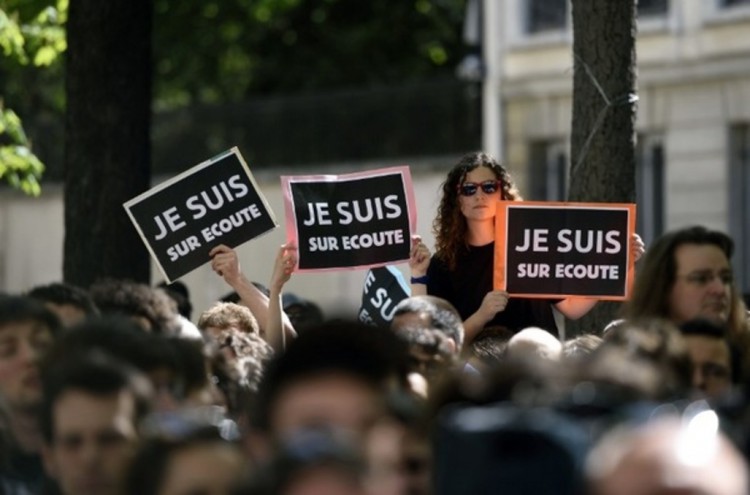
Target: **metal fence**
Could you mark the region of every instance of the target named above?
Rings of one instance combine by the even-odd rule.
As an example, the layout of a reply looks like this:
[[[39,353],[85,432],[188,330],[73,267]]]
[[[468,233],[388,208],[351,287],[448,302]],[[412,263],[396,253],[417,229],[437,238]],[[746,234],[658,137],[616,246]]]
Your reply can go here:
[[[153,126],[153,173],[170,173],[184,169],[235,145],[239,148],[253,168],[265,168],[282,165],[291,166],[454,154],[479,148],[481,144],[481,104],[479,87],[450,79],[393,87],[364,89],[291,96],[259,98],[240,103],[193,107],[177,111],[155,115]]]

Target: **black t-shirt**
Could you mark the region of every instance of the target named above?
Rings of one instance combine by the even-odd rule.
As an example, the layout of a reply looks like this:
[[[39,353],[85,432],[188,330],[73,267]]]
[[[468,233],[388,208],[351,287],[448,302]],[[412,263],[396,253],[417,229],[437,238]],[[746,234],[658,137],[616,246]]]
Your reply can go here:
[[[484,246],[470,246],[467,252],[462,253],[457,259],[456,270],[450,271],[445,263],[433,255],[428,270],[427,293],[447,300],[455,306],[464,321],[478,310],[486,294],[493,289],[494,242]],[[497,313],[493,319],[484,326],[503,326],[515,333],[524,328],[531,326],[543,328],[557,336],[558,332],[551,306],[556,300],[517,298],[511,297],[504,311]]]

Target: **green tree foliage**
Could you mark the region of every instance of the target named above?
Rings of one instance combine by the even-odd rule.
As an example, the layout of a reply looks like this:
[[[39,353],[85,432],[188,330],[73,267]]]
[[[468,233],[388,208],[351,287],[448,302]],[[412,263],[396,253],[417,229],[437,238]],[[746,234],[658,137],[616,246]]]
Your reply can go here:
[[[154,32],[156,92],[158,108],[173,108],[190,104],[242,100],[250,95],[307,92],[339,88],[397,84],[452,72],[463,54],[461,37],[465,0],[415,0],[401,1],[371,0],[366,2],[346,0],[211,0],[196,2],[173,0],[156,0]]]
[[[25,80],[23,74],[30,65],[36,71],[54,66],[66,48],[64,25],[67,16],[68,0],[47,1],[27,0],[4,0],[0,5],[0,48],[2,52],[0,70],[0,79],[4,80],[0,95],[0,179],[30,195],[39,195],[41,191],[39,180],[44,170],[44,166],[40,160],[32,151],[31,142],[24,130],[21,119],[17,113],[3,103],[6,92],[16,95],[25,93],[17,86]],[[33,90],[26,93],[33,94]]]

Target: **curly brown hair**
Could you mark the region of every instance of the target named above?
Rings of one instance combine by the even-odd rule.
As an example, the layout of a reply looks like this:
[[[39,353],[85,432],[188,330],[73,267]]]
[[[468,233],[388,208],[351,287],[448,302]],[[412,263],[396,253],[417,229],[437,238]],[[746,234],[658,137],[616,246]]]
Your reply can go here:
[[[261,334],[257,320],[248,307],[233,303],[226,303],[220,302],[215,304],[210,308],[202,313],[197,324],[198,328],[202,331],[206,331],[207,327],[213,327],[223,330],[233,326],[246,333]]]
[[[433,222],[433,231],[436,241],[436,256],[448,265],[449,270],[455,269],[457,257],[463,251],[469,249],[466,240],[467,222],[461,211],[458,199],[458,188],[465,180],[466,175],[471,171],[481,166],[491,169],[502,184],[502,200],[523,200],[508,171],[492,156],[483,152],[472,152],[464,155],[451,170],[442,185],[442,196],[437,215]]]

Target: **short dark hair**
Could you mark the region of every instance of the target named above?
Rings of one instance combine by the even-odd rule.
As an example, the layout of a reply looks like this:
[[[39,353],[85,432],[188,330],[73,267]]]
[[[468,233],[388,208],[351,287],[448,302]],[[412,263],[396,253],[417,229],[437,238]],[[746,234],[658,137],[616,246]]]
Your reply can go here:
[[[406,298],[397,304],[392,317],[408,314],[424,315],[428,317],[430,327],[438,330],[454,341],[458,350],[462,347],[464,338],[464,330],[462,320],[458,312],[452,304],[446,300],[435,296],[425,295],[419,295]]]
[[[208,423],[204,424],[187,425],[190,430],[180,435],[161,434],[147,438],[139,448],[129,467],[125,481],[125,493],[143,495],[157,495],[164,481],[170,459],[177,453],[195,446],[212,445],[224,445],[230,448],[235,448],[240,453],[239,446],[224,439],[217,427]],[[171,418],[172,422],[178,418]]]
[[[92,318],[74,326],[60,335],[49,352],[43,367],[48,368],[67,360],[72,356],[97,350],[142,370],[147,370],[147,363],[151,361],[153,335],[145,333],[135,322],[123,316],[110,316]]]
[[[684,337],[698,336],[710,338],[723,341],[726,345],[729,352],[731,379],[732,383],[740,383],[743,371],[742,351],[729,338],[729,329],[728,325],[723,325],[711,320],[703,318],[696,318],[680,325],[679,330]]]
[[[71,305],[83,311],[88,316],[98,315],[99,312],[90,295],[85,289],[69,284],[62,282],[56,282],[45,285],[34,286],[28,293],[28,296],[42,302],[47,302],[60,305]]]
[[[101,352],[92,351],[75,357],[67,359],[57,365],[47,369],[43,376],[44,395],[40,417],[41,427],[45,441],[49,444],[54,443],[54,406],[66,391],[77,390],[96,396],[109,396],[128,389],[135,399],[136,415],[132,420],[135,425],[150,410],[151,388],[148,379],[134,368]]]
[[[176,304],[179,313],[188,320],[191,319],[193,307],[190,298],[189,290],[185,284],[179,281],[176,281],[169,284],[162,282],[156,286],[163,290]]]
[[[0,296],[0,327],[13,323],[32,321],[41,323],[48,327],[51,332],[55,335],[60,330],[61,324],[57,316],[39,301],[28,296],[8,295]]]
[[[176,304],[164,291],[148,286],[148,285],[127,280],[107,279],[101,279],[91,286],[90,292],[95,303],[103,314],[117,314],[142,317],[149,321],[153,333],[163,333],[172,334],[178,330],[178,314]]]
[[[327,373],[342,373],[360,380],[376,389],[382,388],[392,377],[400,384],[405,384],[408,370],[408,355],[405,345],[390,330],[363,324],[355,321],[341,321],[327,323],[304,332],[288,346],[285,353],[271,360],[266,368],[264,377],[259,386],[255,407],[252,411],[254,418],[253,424],[268,430],[272,423],[270,415],[277,398],[291,385]]]
[[[728,329],[725,325],[721,325],[713,321],[703,318],[698,318],[685,322],[678,327],[683,336],[702,336],[720,339],[727,340],[728,336]]]

